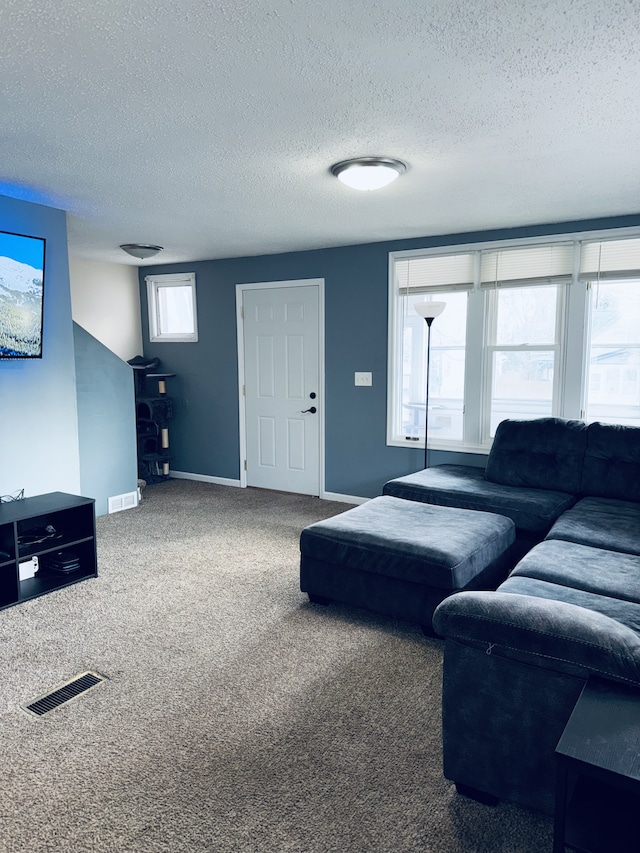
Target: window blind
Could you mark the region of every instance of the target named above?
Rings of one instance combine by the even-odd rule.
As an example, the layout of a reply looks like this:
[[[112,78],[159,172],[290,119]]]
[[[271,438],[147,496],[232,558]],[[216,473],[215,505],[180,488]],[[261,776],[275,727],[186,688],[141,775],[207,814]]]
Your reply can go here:
[[[640,277],[640,238],[586,242],[581,245],[580,272],[580,280],[593,281]]]
[[[481,288],[497,287],[534,286],[549,284],[571,283],[573,266],[573,243],[555,243],[545,245],[503,250],[490,250],[482,252],[481,263]]]
[[[427,293],[437,290],[473,290],[474,274],[474,263],[475,253],[471,253],[431,256],[414,258],[397,259],[395,266],[398,291],[402,294],[406,292],[413,294]]]

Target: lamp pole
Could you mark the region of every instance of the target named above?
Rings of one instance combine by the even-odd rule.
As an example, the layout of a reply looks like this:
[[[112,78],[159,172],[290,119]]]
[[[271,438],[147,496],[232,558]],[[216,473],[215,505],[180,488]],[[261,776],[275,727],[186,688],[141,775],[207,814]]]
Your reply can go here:
[[[426,372],[425,425],[424,469],[428,469],[428,430],[429,408],[429,382],[430,360],[430,345],[431,327],[434,319],[442,313],[446,305],[446,302],[429,301],[416,303],[415,310],[427,322],[427,349]]]

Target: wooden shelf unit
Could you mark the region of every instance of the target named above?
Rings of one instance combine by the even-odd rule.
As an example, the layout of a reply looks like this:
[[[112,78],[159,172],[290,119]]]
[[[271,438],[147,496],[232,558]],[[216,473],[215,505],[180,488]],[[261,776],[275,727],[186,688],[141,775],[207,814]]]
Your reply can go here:
[[[97,575],[96,533],[95,522],[95,500],[60,492],[55,492],[0,504],[0,609],[14,605],[35,597]],[[42,559],[59,551],[69,551],[78,557],[80,565],[78,569],[68,573],[55,572],[42,566]],[[19,580],[19,563],[37,555],[40,566],[34,577]],[[41,534],[49,526],[55,529],[55,533],[45,539]]]

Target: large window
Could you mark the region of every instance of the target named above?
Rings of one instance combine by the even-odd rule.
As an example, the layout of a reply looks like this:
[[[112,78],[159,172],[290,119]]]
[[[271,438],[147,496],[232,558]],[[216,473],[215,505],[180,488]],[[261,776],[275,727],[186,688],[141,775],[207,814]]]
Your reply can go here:
[[[484,441],[492,438],[499,422],[506,418],[526,419],[557,414],[561,404],[561,387],[558,379],[562,353],[565,286],[571,283],[573,264],[573,246],[569,243],[482,252],[480,285],[487,293],[485,336],[485,371],[482,437]]]
[[[556,396],[555,382],[559,349],[558,330],[558,305],[561,295],[557,286],[494,291],[489,298],[490,313],[495,322],[490,324],[486,372],[490,379],[486,384],[490,417],[489,433],[492,438],[499,422],[506,418],[526,419],[552,415]]]
[[[554,416],[640,425],[640,238],[628,237],[604,241],[588,235],[555,239],[458,247],[458,251],[416,251],[390,254],[388,444],[424,443],[427,327],[414,308],[416,302],[432,298],[446,302],[445,311],[432,323],[429,392],[429,446],[437,448],[486,452],[501,419]]]
[[[473,286],[474,256],[467,254],[399,259],[392,269],[395,282],[390,308],[395,320],[395,351],[393,360],[399,367],[398,381],[393,388],[394,399],[392,431],[397,440],[424,442],[425,426],[427,329],[425,321],[416,313],[414,306],[418,302],[433,298],[446,301],[447,309],[431,327],[431,343],[429,405],[430,436],[436,434],[445,441],[463,441],[463,423],[468,292]]]
[[[632,425],[640,425],[640,239],[621,241],[609,241],[587,244],[582,253],[580,279],[587,282],[590,317],[586,364],[585,419]]]
[[[430,434],[451,440],[462,440],[463,434],[464,386],[467,293],[445,292],[437,294],[439,298],[447,300],[447,310],[432,327],[431,338],[429,404]],[[401,429],[408,440],[424,440],[425,425],[426,377],[426,322],[414,311],[414,305],[425,297],[412,294],[407,297],[402,297],[404,321],[403,328]]]

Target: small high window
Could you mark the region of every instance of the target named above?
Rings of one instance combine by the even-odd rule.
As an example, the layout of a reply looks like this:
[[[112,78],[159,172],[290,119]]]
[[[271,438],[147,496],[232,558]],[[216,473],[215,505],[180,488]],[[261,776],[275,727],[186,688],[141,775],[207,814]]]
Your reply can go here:
[[[146,276],[149,317],[149,336],[151,342],[194,342],[198,341],[197,324],[195,273],[182,273],[184,274],[150,276]]]

